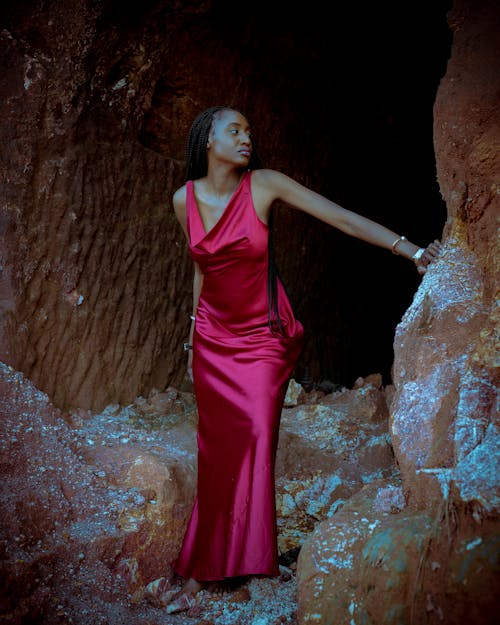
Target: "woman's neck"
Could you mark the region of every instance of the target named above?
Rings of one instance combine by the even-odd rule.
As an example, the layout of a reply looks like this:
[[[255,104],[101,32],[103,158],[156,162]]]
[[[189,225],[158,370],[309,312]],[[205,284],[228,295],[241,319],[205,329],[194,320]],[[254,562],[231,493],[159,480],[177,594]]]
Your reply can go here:
[[[206,193],[218,197],[224,197],[228,195],[231,195],[239,184],[244,174],[244,170],[231,168],[232,169],[226,169],[218,168],[214,170],[209,170],[205,178],[200,179]]]

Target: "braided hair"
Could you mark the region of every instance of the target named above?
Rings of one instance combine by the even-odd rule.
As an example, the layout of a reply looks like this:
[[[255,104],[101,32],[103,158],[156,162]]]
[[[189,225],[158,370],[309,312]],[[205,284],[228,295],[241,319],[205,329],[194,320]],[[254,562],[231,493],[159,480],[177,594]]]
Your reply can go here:
[[[200,113],[193,122],[189,132],[186,153],[186,181],[199,179],[207,175],[208,170],[207,145],[210,132],[214,119],[220,111],[227,110],[240,112],[230,106],[223,105],[211,107]],[[269,232],[268,243],[268,324],[273,333],[282,333],[283,329],[279,313],[278,298],[278,282],[281,278],[275,260],[275,254],[273,238],[273,227],[274,215],[271,207],[268,223]],[[250,170],[259,169],[263,166],[256,149],[254,140],[252,137],[252,150],[248,168]]]

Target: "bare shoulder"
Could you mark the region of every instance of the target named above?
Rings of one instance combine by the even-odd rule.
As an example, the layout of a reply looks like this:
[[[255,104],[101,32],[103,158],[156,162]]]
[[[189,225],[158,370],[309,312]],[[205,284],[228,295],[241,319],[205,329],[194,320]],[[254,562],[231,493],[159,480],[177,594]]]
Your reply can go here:
[[[269,213],[272,203],[280,197],[279,188],[279,172],[269,169],[257,169],[252,171],[251,186],[252,197],[254,208],[261,221],[268,224]]]
[[[176,212],[178,208],[185,208],[186,202],[186,184],[175,191],[172,197],[173,205]]]
[[[290,202],[299,189],[304,189],[304,187],[288,176],[276,170],[268,169],[260,169],[254,171],[252,177],[252,185],[256,192],[262,194],[269,201],[273,201],[279,199]]]
[[[174,209],[175,214],[187,238],[187,228],[186,205],[186,186],[185,184],[175,191],[172,197],[172,201]]]
[[[186,219],[186,186],[185,184],[175,191],[172,197],[172,201],[175,213],[180,222],[184,223]]]
[[[252,181],[260,187],[271,188],[274,186],[279,185],[280,179],[286,176],[275,170],[269,169],[257,169],[252,172]]]
[[[282,196],[282,192],[287,180],[292,180],[278,171],[270,169],[257,169],[252,174],[252,189],[258,194],[266,198],[266,200],[271,202],[276,199],[280,198]]]

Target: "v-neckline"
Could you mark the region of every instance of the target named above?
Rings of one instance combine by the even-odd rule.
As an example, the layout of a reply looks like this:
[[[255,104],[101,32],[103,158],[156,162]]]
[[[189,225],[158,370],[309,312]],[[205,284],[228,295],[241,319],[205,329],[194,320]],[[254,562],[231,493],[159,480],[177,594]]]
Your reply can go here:
[[[230,205],[239,191],[246,177],[248,172],[244,172],[238,184],[231,195],[228,201],[221,214],[218,218],[214,224],[210,229],[206,230],[200,210],[198,203],[197,197],[196,197],[194,180],[190,182],[192,182],[192,191],[194,204],[203,233],[203,239],[207,236],[216,228],[223,218],[228,211]]]

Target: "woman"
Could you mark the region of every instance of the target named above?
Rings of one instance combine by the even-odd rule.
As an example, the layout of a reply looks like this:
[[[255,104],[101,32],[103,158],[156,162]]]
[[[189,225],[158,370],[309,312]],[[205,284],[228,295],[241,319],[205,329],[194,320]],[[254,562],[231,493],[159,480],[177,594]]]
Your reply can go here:
[[[253,147],[250,127],[244,115],[229,107],[213,107],[199,114],[189,133],[187,160],[187,182],[172,196],[175,212],[186,236],[194,263],[193,310],[189,344],[188,371],[193,380],[198,409],[198,482],[197,495],[182,547],[173,569],[187,581],[167,607],[169,613],[187,609],[194,603],[194,596],[206,583],[251,575],[275,576],[279,573],[277,557],[274,476],[274,468],[280,415],[287,384],[301,351],[303,327],[295,318],[284,288],[275,269],[268,227],[273,201],[280,200],[349,234],[412,260],[422,274],[439,253],[441,245],[437,241],[423,249],[384,227],[343,208],[276,171],[261,168]]]

